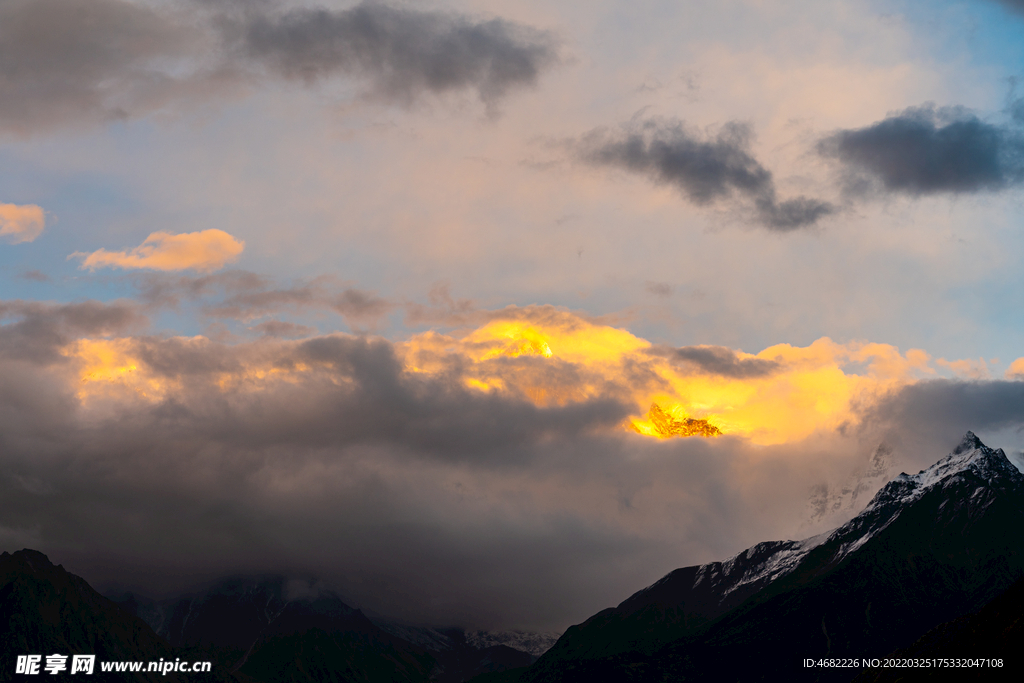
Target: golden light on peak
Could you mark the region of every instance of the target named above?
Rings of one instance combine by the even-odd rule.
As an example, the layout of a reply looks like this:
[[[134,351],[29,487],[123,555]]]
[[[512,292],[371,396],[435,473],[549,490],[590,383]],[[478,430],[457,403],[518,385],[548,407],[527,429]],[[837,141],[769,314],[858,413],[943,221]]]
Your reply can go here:
[[[662,438],[695,436],[708,437],[718,436],[723,433],[719,428],[706,419],[700,419],[687,416],[681,406],[677,405],[667,412],[656,403],[652,403],[648,412],[646,420],[635,420],[630,422],[630,427],[640,434]]]

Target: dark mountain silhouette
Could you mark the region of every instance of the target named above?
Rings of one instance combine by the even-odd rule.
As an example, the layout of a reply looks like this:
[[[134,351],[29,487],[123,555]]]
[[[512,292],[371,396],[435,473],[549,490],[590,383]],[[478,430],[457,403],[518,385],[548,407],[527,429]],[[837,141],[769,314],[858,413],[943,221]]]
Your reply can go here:
[[[180,681],[201,679],[213,683],[335,682],[340,683],[459,683],[483,672],[504,670],[529,664],[536,657],[503,645],[473,647],[460,629],[439,630],[430,650],[385,631],[327,589],[278,577],[226,579],[199,595],[159,602],[130,594],[114,603],[93,590],[86,581],[52,564],[44,554],[31,550],[0,554],[0,681],[24,679],[16,671],[17,655],[67,655],[70,673],[70,654],[96,654],[95,680],[136,681]],[[212,672],[199,674],[102,672],[100,662],[156,662],[160,660],[212,661]]]
[[[903,659],[942,658],[977,659],[1003,659],[1001,666],[971,666],[958,668],[955,673],[957,680],[992,680],[1006,674],[1019,676],[1024,665],[1015,654],[1024,642],[1024,577],[1002,594],[993,599],[978,612],[944,623],[929,631],[911,646],[891,653],[889,657]],[[907,679],[908,671],[896,669],[865,671],[855,679],[856,683],[887,683]],[[931,680],[950,676],[949,669],[935,669],[913,671],[915,679]]]
[[[726,561],[679,569],[622,602],[567,630],[557,644],[528,669],[487,679],[525,682],[707,680],[776,680],[780,675],[815,680],[848,680],[860,673],[860,669],[828,670],[802,667],[804,658],[882,657],[896,649],[909,646],[925,632],[943,622],[976,611],[1002,593],[1024,573],[1024,477],[999,450],[989,449],[970,431],[953,452],[916,476],[902,474],[884,486],[858,516],[832,533],[805,540],[761,543]]]
[[[155,673],[100,673],[99,661],[157,661],[162,658],[174,661],[173,649],[155,633],[144,621],[126,613],[115,604],[92,589],[86,581],[52,564],[43,553],[27,549],[12,553],[0,553],[0,681],[26,679],[16,674],[16,656],[35,654],[44,656],[58,654],[69,656],[67,663],[70,672],[70,655],[96,655],[95,675],[97,680],[134,681],[174,681],[185,680],[170,672],[166,677]],[[204,680],[214,681],[226,680],[215,672],[204,674]]]
[[[437,683],[460,683],[485,672],[504,671],[527,666],[537,659],[533,656],[502,644],[483,647],[475,647],[468,642],[465,633],[459,629],[447,629],[441,632],[448,638],[448,647],[433,652],[439,664],[434,676]]]
[[[330,681],[335,682],[378,681],[427,682],[437,665],[435,657],[424,649],[385,632],[331,591],[306,584],[296,587],[283,576],[225,579],[200,595],[157,603],[133,595],[120,602],[123,607],[149,619],[156,630],[176,648],[186,653],[204,653],[244,680],[265,681]]]
[[[129,594],[117,604],[148,621],[156,632],[189,657],[207,656],[244,681],[388,681],[403,682],[460,683],[482,672],[503,670],[528,665],[535,657],[502,645],[480,648],[469,645],[461,629],[414,629],[375,624],[359,610],[346,605],[337,594],[309,582],[274,576],[226,579],[198,595],[158,602]],[[428,631],[431,637],[416,638]]]

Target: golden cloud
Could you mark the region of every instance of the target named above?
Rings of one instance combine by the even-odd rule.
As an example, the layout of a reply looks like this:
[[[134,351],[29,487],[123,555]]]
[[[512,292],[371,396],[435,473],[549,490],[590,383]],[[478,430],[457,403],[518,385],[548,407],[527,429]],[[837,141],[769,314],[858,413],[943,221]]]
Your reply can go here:
[[[896,347],[884,344],[857,342],[843,345],[824,337],[803,348],[783,343],[753,354],[714,347],[689,347],[673,354],[623,330],[589,322],[573,314],[543,309],[509,309],[509,319],[498,319],[461,337],[426,333],[399,345],[409,371],[438,373],[459,365],[467,388],[516,394],[540,406],[559,405],[604,396],[634,404],[637,411],[625,427],[646,435],[660,437],[695,435],[738,434],[764,445],[805,438],[817,430],[830,430],[855,419],[855,409],[931,372],[928,354],[916,349],[902,355]],[[773,370],[749,374],[727,370],[710,363],[679,362],[674,356],[699,356],[728,354],[735,368],[754,360]]]
[[[228,263],[235,261],[244,249],[244,242],[221,230],[210,229],[198,232],[177,234],[158,232],[151,233],[141,245],[129,251],[109,252],[103,248],[91,253],[75,252],[67,258],[82,258],[81,268],[93,269],[105,267],[116,267],[126,269],[150,269],[166,271],[191,270],[210,272],[221,268]]]
[[[34,241],[43,231],[45,226],[45,215],[43,209],[36,205],[0,204],[0,236],[5,237],[10,242],[15,244]]]
[[[859,409],[935,371],[927,354],[917,349],[902,353],[892,345],[861,342],[841,344],[824,337],[805,347],[779,344],[753,354],[716,347],[667,348],[653,345],[629,332],[548,307],[507,308],[482,327],[448,335],[431,331],[391,345],[406,378],[440,379],[467,392],[493,394],[547,408],[606,398],[634,408],[621,428],[652,437],[738,435],[758,444],[781,444],[858,421]],[[325,367],[291,358],[304,340],[247,343],[229,348],[201,338],[164,340],[197,355],[230,357],[231,364],[221,363],[200,379],[210,391],[238,395],[324,380]],[[135,401],[162,401],[181,389],[178,381],[147,366],[133,339],[80,340],[65,353],[78,361],[79,398],[86,403],[98,398]]]
[[[963,359],[951,361],[941,358],[936,361],[937,365],[945,368],[954,374],[958,378],[975,380],[990,379],[990,374],[986,360],[982,358],[976,360],[972,359]]]

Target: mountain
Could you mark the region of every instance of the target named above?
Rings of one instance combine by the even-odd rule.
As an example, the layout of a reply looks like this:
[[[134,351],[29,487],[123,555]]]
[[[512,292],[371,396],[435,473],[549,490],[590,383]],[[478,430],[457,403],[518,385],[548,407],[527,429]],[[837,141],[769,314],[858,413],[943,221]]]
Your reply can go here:
[[[118,662],[212,661],[212,671],[200,675],[210,683],[334,682],[339,683],[459,683],[484,672],[498,672],[529,665],[537,657],[499,642],[484,642],[486,632],[474,632],[470,640],[462,629],[382,628],[330,591],[315,583],[276,576],[226,578],[200,594],[158,602],[130,594],[114,602],[94,591],[86,581],[52,564],[44,554],[28,549],[0,555],[0,681],[20,679],[15,666],[19,655],[42,655],[41,675],[48,655],[96,654],[94,673],[101,680],[134,681],[185,681],[186,675],[102,671],[101,662]],[[506,637],[541,648],[544,637],[516,632]]]
[[[516,630],[504,631],[465,630],[460,628],[415,627],[397,623],[382,617],[371,618],[384,631],[422,647],[431,653],[438,663],[431,680],[440,683],[460,683],[485,672],[499,672],[527,666],[533,662],[557,641],[558,634],[530,632]]]
[[[119,603],[123,608],[149,620],[156,631],[178,650],[198,659],[200,654],[248,681],[392,681],[427,682],[438,662],[426,650],[381,630],[359,611],[344,603],[336,593],[308,583],[275,576],[269,577],[238,577],[225,579],[199,595],[158,603],[130,595]]]
[[[839,481],[826,481],[814,487],[808,502],[806,518],[801,530],[815,529],[819,530],[833,526],[839,521],[848,519],[861,509],[865,504],[890,478],[895,467],[894,454],[891,448],[883,443],[874,450],[868,460],[848,477]]]
[[[539,658],[557,642],[560,634],[549,632],[530,632],[518,630],[498,631],[490,631],[472,630],[465,633],[466,641],[476,648],[492,647],[498,645],[504,645],[516,650],[530,654],[535,658]]]
[[[481,673],[528,666],[537,656],[487,637],[480,631],[468,636],[463,630],[400,626],[378,617],[371,619],[317,583],[278,576],[226,578],[200,594],[158,602],[130,594],[117,601],[122,608],[142,618],[184,656],[208,658],[245,681],[398,681],[433,683],[460,683]],[[543,637],[518,632],[519,644],[542,647]]]
[[[942,624],[929,631],[910,647],[898,650],[888,656],[901,659],[920,658],[1003,659],[995,666],[962,668],[957,671],[957,680],[989,680],[1001,674],[1014,673],[1019,681],[1022,664],[1017,657],[1003,655],[1015,652],[1024,638],[1024,577],[975,613]],[[897,669],[867,670],[855,679],[856,683],[882,683],[895,682],[906,678],[908,672]],[[948,671],[935,669],[928,671],[915,671],[915,679],[937,679],[948,675]]]
[[[70,655],[95,655],[94,675],[103,680],[132,681],[183,681],[172,672],[165,676],[155,673],[100,672],[100,663],[114,661],[174,661],[173,650],[144,621],[126,613],[115,604],[92,589],[85,580],[68,572],[60,565],[54,566],[44,554],[28,549],[12,553],[0,553],[0,681],[23,679],[15,673],[17,656],[34,654],[43,656],[59,654],[69,657],[65,664],[70,672]],[[203,673],[204,680],[212,682],[224,680],[220,672]]]
[[[852,679],[860,670],[802,668],[804,658],[882,657],[896,649],[909,646],[931,627],[982,608],[1024,574],[1024,477],[1000,451],[988,448],[970,431],[949,455],[916,475],[901,474],[880,489],[860,514],[830,533],[800,541],[776,541],[757,544],[726,561],[678,569],[620,603],[567,630],[555,646],[516,678],[525,682],[700,680],[707,679],[774,680],[783,675],[813,680]]]

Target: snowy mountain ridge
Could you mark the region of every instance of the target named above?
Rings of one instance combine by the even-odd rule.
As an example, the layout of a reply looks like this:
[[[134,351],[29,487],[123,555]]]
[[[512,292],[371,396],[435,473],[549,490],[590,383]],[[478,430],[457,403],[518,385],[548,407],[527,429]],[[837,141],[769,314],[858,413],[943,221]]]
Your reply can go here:
[[[892,448],[883,442],[879,444],[866,461],[844,478],[823,481],[812,488],[807,504],[806,518],[801,526],[801,531],[806,530],[810,536],[828,529],[834,529],[860,512],[873,495],[892,479],[896,466],[896,456]]]
[[[678,568],[620,603],[573,627],[519,679],[524,683],[585,683],[627,680],[766,680],[762,661],[798,662],[802,656],[855,657],[868,652],[883,655],[913,643],[922,633],[988,605],[1024,574],[1024,476],[1000,450],[989,449],[970,431],[953,451],[914,476],[904,473],[890,479],[857,516],[829,532],[798,541],[762,541],[724,561]],[[836,680],[831,669],[821,675],[810,670],[807,680]],[[875,457],[881,466],[888,467],[886,457]],[[841,672],[848,680],[856,672]]]
[[[492,631],[473,630],[466,632],[466,641],[475,648],[482,649],[498,645],[503,645],[529,654],[535,657],[541,656],[556,643],[561,634],[553,632],[536,632],[516,630]]]
[[[690,590],[717,593],[719,604],[724,606],[728,598],[739,591],[737,598],[750,593],[789,574],[798,568],[811,552],[826,546],[832,546],[827,566],[837,565],[894,522],[905,508],[933,489],[963,481],[968,474],[990,484],[998,478],[1006,478],[1024,485],[1024,476],[1007,458],[1002,450],[987,448],[973,432],[968,431],[958,446],[950,453],[928,468],[914,475],[902,473],[879,490],[863,510],[850,521],[834,530],[798,541],[776,541],[759,543],[722,562],[714,562],[695,567]],[[686,568],[673,572],[627,599],[617,608],[631,611],[653,599],[670,584],[677,584]],[[972,495],[981,496],[986,486],[978,486]]]
[[[900,474],[896,480],[907,485],[907,501],[920,497],[924,492],[951,477],[955,477],[966,471],[970,471],[990,482],[996,477],[1001,476],[1024,478],[1014,465],[1008,459],[1002,449],[991,449],[984,445],[973,432],[968,431],[958,446],[948,455],[931,466],[915,475]],[[874,499],[868,508],[875,503]]]

